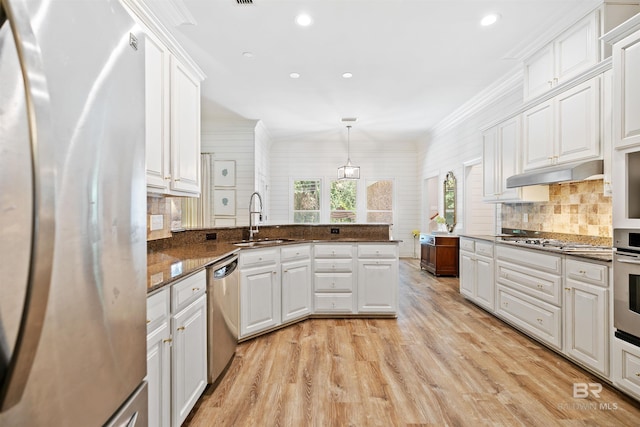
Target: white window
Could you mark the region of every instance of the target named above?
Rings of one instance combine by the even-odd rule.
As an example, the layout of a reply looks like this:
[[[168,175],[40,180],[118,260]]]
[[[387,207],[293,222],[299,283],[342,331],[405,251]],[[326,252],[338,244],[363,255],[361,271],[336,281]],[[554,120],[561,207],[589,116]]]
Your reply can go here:
[[[366,223],[386,223],[393,224],[394,188],[394,182],[391,180],[367,180],[366,185]]]
[[[355,223],[357,219],[357,181],[351,180],[335,180],[331,182],[329,199],[330,201],[330,223]]]
[[[321,180],[293,180],[293,223],[320,223],[321,198]]]

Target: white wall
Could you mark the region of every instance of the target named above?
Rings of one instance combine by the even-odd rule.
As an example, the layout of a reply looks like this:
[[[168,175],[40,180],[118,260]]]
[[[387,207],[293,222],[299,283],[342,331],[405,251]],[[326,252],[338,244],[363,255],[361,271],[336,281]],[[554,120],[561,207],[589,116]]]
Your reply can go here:
[[[364,201],[366,179],[394,179],[396,216],[393,228],[393,237],[404,241],[400,246],[400,256],[413,256],[413,240],[411,230],[420,228],[420,180],[418,170],[418,163],[416,158],[417,148],[416,144],[411,142],[385,143],[360,140],[351,131],[350,156],[353,164],[361,167],[361,178],[358,185],[359,204]],[[290,222],[292,179],[319,178],[328,186],[328,181],[337,178],[337,168],[347,161],[347,151],[346,142],[337,138],[331,141],[273,141],[270,152],[270,206],[271,217],[269,222],[273,224]],[[358,217],[358,222],[364,222],[364,218]]]
[[[512,74],[500,80],[480,93],[446,118],[428,135],[420,145],[418,156],[420,160],[421,180],[437,175],[442,183],[448,171],[452,171],[457,179],[457,224],[454,232],[465,232],[464,217],[464,163],[482,157],[481,129],[506,117],[522,105],[522,74],[519,70]],[[443,208],[442,191],[440,187],[440,213]],[[422,214],[424,223],[424,217],[429,214],[423,208]],[[493,221],[493,218],[487,218],[486,221]]]

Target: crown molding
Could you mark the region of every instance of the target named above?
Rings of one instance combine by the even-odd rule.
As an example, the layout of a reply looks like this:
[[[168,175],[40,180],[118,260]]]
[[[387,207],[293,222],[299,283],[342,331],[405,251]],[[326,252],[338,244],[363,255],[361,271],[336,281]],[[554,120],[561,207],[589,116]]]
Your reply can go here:
[[[613,29],[602,36],[601,38],[605,43],[613,44],[640,30],[640,13],[639,13]]]
[[[518,66],[517,68],[508,73],[480,92],[438,123],[431,131],[432,135],[442,134],[481,111],[490,105],[511,94],[519,90],[522,94],[524,77],[522,67]]]

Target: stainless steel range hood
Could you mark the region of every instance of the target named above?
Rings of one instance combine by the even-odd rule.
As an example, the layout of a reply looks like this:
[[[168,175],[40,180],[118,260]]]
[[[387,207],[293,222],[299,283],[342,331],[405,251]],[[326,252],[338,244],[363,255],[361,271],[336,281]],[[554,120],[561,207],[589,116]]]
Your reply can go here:
[[[594,160],[584,162],[555,166],[512,176],[506,179],[506,188],[512,188],[543,184],[548,184],[572,181],[579,181],[584,180],[593,176],[603,174],[603,168],[604,164],[603,160]]]

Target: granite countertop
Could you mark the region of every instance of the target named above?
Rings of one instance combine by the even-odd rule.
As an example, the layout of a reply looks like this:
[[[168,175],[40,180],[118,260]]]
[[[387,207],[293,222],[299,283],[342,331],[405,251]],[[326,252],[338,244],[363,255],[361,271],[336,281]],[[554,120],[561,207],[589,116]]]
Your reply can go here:
[[[147,293],[151,293],[161,288],[201,270],[228,256],[241,250],[251,250],[270,247],[304,243],[353,243],[357,242],[368,243],[398,243],[402,240],[395,240],[344,238],[342,239],[320,240],[292,240],[279,243],[257,245],[252,247],[239,247],[230,242],[209,241],[202,243],[196,243],[157,250],[148,250],[147,255]]]

